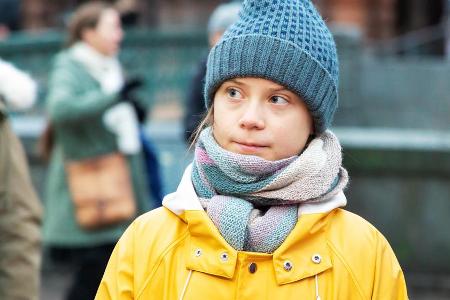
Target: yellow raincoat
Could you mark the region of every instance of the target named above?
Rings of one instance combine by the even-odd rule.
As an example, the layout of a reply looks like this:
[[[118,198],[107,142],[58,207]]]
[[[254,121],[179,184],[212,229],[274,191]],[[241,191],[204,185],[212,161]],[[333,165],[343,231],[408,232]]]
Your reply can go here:
[[[188,167],[176,193],[166,196],[164,206],[140,217],[130,226],[117,245],[112,255],[96,296],[96,300],[117,299],[168,299],[209,299],[248,299],[252,300],[273,299],[309,299],[313,300],[338,299],[342,300],[359,299],[408,299],[404,276],[397,260],[387,241],[375,228],[362,218],[340,208],[346,203],[345,195],[340,194],[325,204],[314,204],[302,205],[299,210],[299,218],[295,227],[283,244],[272,254],[237,251],[227,244],[200,205],[190,180],[190,169]]]

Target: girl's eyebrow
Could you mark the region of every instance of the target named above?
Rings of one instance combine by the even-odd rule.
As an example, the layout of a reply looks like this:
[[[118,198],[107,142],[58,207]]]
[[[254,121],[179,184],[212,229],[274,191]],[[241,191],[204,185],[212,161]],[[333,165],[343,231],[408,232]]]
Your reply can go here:
[[[268,87],[268,89],[269,89],[271,93],[283,92],[291,95],[295,95],[295,93],[288,89],[282,86],[277,86],[275,87]]]
[[[282,87],[275,87],[273,88],[268,88],[273,92],[285,92],[294,93],[292,92],[286,88]]]
[[[236,83],[234,84],[246,86],[248,85],[244,82],[240,80],[236,79],[231,79],[226,81],[229,83]]]
[[[283,91],[292,92],[286,88],[282,86],[277,86],[275,87],[268,87],[269,90],[273,92],[278,92]],[[227,82],[232,83],[243,86],[248,86],[248,84],[244,83],[246,82],[239,79],[235,78],[233,79],[227,80]]]

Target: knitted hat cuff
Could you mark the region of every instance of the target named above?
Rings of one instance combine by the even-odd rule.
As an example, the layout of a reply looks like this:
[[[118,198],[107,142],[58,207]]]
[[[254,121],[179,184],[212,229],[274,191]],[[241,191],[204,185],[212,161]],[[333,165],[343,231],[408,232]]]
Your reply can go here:
[[[287,41],[264,35],[243,35],[223,40],[213,48],[209,54],[204,94],[207,108],[211,104],[216,91],[224,81],[232,78],[243,77],[255,77],[268,79],[285,87],[303,98],[313,118],[316,133],[323,133],[329,126],[337,106],[337,86],[330,75],[323,66],[306,52],[294,44]]]

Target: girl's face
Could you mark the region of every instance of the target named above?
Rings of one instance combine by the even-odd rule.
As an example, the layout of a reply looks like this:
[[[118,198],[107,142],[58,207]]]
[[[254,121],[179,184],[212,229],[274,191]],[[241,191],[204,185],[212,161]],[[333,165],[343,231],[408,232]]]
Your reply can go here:
[[[83,40],[99,52],[106,56],[114,56],[118,52],[120,48],[120,44],[123,38],[123,31],[121,25],[119,13],[112,9],[106,9],[101,15],[97,25],[94,29],[87,29],[83,36]]]
[[[309,137],[313,132],[313,123],[312,118],[304,102],[299,96],[280,85],[268,80],[259,78],[237,78],[224,82],[217,91],[214,97],[213,128],[214,137],[220,146],[227,150],[235,153],[258,156],[267,160],[275,161],[297,155],[303,150]]]

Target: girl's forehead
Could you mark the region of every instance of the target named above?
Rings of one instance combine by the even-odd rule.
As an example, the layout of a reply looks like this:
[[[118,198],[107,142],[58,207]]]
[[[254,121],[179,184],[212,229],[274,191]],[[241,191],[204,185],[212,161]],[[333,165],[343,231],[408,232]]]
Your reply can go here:
[[[224,83],[232,83],[244,86],[263,86],[266,88],[271,89],[275,89],[279,90],[284,89],[288,90],[287,88],[271,80],[263,78],[255,77],[235,77],[237,78],[232,78],[225,81]]]

